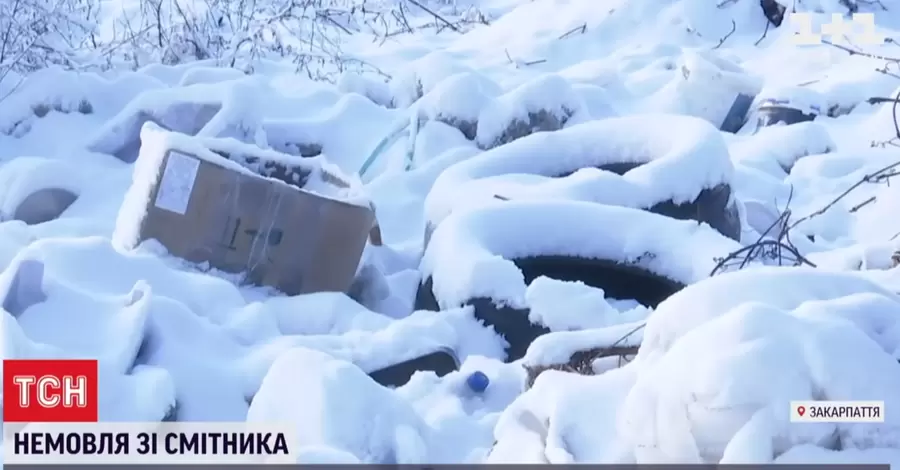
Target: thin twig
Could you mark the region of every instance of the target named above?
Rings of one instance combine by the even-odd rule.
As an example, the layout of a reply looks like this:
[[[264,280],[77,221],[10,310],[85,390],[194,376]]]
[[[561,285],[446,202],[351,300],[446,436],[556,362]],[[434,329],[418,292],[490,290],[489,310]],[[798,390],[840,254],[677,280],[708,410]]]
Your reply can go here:
[[[854,213],[861,209],[863,207],[875,201],[876,201],[876,197],[872,196],[864,201],[852,207],[849,211],[850,213]]]
[[[563,39],[567,37],[576,33],[583,34],[586,32],[586,23],[583,24],[583,25],[576,27],[561,35],[558,39]]]
[[[437,20],[445,24],[449,28],[456,32],[461,32],[459,28],[455,25],[441,16],[420,3],[416,0],[408,0],[409,2],[431,15]]]
[[[717,49],[721,47],[729,37],[730,37],[735,33],[736,29],[736,24],[734,20],[731,20],[731,30],[723,37],[719,40],[717,45],[712,48],[713,49]]]

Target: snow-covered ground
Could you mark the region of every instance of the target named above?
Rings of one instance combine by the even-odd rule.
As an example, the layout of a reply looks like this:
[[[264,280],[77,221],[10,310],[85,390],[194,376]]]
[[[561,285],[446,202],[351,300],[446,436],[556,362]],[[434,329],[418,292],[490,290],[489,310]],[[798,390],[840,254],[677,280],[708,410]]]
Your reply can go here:
[[[0,289],[4,358],[99,358],[101,421],[236,421],[297,420],[303,462],[423,463],[900,463],[900,259],[900,189],[890,181],[900,160],[900,131],[892,101],[900,88],[900,0],[777,0],[798,12],[812,12],[814,28],[849,9],[872,13],[886,44],[793,45],[793,27],[769,25],[758,0],[446,0],[393,2],[406,18],[354,20],[347,0],[316,25],[317,44],[332,44],[359,66],[338,74],[335,61],[276,60],[245,51],[236,31],[223,46],[198,27],[164,49],[134,40],[129,48],[106,48],[104,68],[95,56],[55,51],[55,67],[10,68],[34,55],[0,56]],[[138,208],[125,194],[148,175],[133,160],[168,141],[147,119],[171,130],[209,139],[230,138],[292,154],[321,149],[320,163],[354,177],[353,195],[374,203],[384,244],[366,246],[359,272],[364,295],[328,293],[286,296],[187,264],[149,244],[126,250],[122,225]],[[593,257],[628,264],[688,286],[654,307],[582,283],[541,276],[529,281],[511,260],[540,255]],[[548,329],[519,361],[504,362],[505,339],[479,321],[468,302],[482,296],[528,312]],[[879,424],[799,424],[788,421],[791,400],[884,400],[886,420]],[[442,377],[423,371],[395,390],[378,385],[365,373],[438,348],[455,350],[461,368]],[[554,369],[529,378],[534,369],[565,364],[577,350],[640,345],[630,360],[594,360],[587,375]],[[813,122],[757,128],[758,106],[769,98],[819,115]],[[138,0],[118,2],[96,22],[99,41],[111,41],[124,17],[146,15]],[[735,134],[719,131],[738,95],[754,97],[747,124]],[[694,212],[677,221],[642,209],[702,200]],[[269,18],[256,18],[254,41],[279,39],[274,5]],[[414,310],[417,286],[426,279],[441,311]],[[206,35],[208,60],[185,61],[191,37]],[[742,247],[766,244],[763,254]],[[608,165],[638,166],[615,172]]]

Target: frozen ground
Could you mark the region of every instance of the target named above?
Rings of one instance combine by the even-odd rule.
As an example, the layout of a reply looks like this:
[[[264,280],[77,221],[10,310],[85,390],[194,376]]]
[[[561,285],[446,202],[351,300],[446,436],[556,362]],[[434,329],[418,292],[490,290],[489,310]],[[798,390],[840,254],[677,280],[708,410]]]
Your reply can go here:
[[[892,98],[900,92],[900,47],[891,41],[881,46],[794,46],[790,24],[770,28],[757,0],[461,0],[433,2],[438,20],[406,1],[409,27],[389,34],[336,20],[322,33],[367,66],[336,78],[335,83],[311,80],[290,62],[256,61],[250,76],[206,61],[176,66],[148,65],[136,71],[74,73],[54,68],[0,74],[0,281],[4,358],[96,357],[101,363],[101,420],[262,421],[289,417],[301,424],[303,462],[426,463],[452,462],[589,463],[900,463],[900,257],[900,189],[890,182],[900,140],[891,103],[866,103],[870,97]],[[206,137],[227,136],[293,153],[312,144],[345,173],[360,173],[364,192],[376,205],[385,245],[365,250],[366,270],[381,287],[361,304],[339,293],[284,297],[199,270],[148,246],[126,251],[113,244],[117,215],[133,176],[132,161],[139,145],[142,115],[168,127]],[[581,284],[540,277],[527,286],[509,258],[542,254],[597,256],[638,262],[646,252],[661,253],[642,266],[690,285],[653,309]],[[524,308],[555,331],[537,340],[520,362],[503,363],[503,340],[458,303],[481,294]],[[693,222],[677,222],[634,210],[666,200],[691,201],[703,190],[725,182],[733,188],[743,226],[737,242]],[[736,134],[716,132],[737,93],[759,94],[821,111],[814,122],[754,130],[753,122]],[[791,424],[789,400],[885,400],[884,424]],[[456,349],[462,368],[442,378],[424,372],[394,391],[377,385],[365,375],[404,354],[439,347]],[[782,241],[796,249],[808,266],[776,268],[778,254],[752,259],[744,269],[707,278],[718,258],[780,231],[782,225],[792,226]],[[900,40],[900,1],[797,0],[789,3],[821,23],[850,6],[874,13],[879,34]],[[548,370],[528,388],[525,369],[564,363],[573,351],[616,344],[641,345],[631,363],[595,361],[591,376]],[[442,312],[411,311],[420,272],[432,276]],[[618,162],[646,164],[623,176],[591,167]],[[466,379],[478,370],[491,380],[485,391],[472,390]],[[45,188],[38,203],[50,217],[28,210],[29,196]],[[99,19],[99,36],[114,34],[114,15]],[[522,138],[535,115],[548,133]],[[423,254],[425,224],[441,223]],[[171,45],[145,64],[187,49]],[[140,2],[122,2],[121,11],[134,13]],[[323,74],[333,78],[334,63],[322,63]],[[141,62],[125,52],[113,62]],[[65,55],[56,62],[71,64],[81,56]],[[57,218],[53,208],[75,199]]]

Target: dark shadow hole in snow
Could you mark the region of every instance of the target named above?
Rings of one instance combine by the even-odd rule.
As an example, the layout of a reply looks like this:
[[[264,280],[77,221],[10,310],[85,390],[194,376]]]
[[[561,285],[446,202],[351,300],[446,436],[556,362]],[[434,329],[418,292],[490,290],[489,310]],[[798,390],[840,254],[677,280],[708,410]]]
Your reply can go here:
[[[416,371],[433,371],[439,378],[459,369],[459,361],[454,351],[448,348],[440,348],[434,352],[370,372],[368,375],[380,385],[390,387],[398,387],[406,384]]]
[[[654,308],[665,299],[684,288],[685,285],[639,267],[602,259],[592,259],[553,255],[543,255],[512,260],[522,272],[527,285],[538,277],[543,276],[562,281],[580,281],[587,285],[603,289],[606,293],[606,297],[623,300],[632,299],[646,306]]]
[[[758,109],[757,114],[758,118],[757,125],[758,128],[767,127],[779,124],[788,125],[812,121],[818,116],[814,113],[805,113],[799,109],[783,106],[766,106]]]
[[[77,200],[77,196],[72,192],[64,189],[56,188],[47,188],[36,191],[25,198],[18,206],[14,212],[13,219],[22,221],[29,225],[34,225],[50,221],[56,219]]]
[[[512,260],[521,271],[527,285],[539,276],[543,276],[562,281],[580,281],[587,285],[603,289],[607,298],[626,300],[633,299],[646,306],[654,308],[665,299],[684,288],[684,284],[650,272],[639,267],[602,259],[592,259],[553,255],[543,255]],[[474,307],[476,317],[504,337],[509,344],[507,348],[507,361],[513,361],[523,357],[529,345],[538,337],[551,331],[544,326],[531,323],[526,309],[517,309],[497,304],[492,298],[474,298],[466,303]],[[420,287],[416,299],[416,310],[439,310],[432,288],[432,281],[429,277]]]

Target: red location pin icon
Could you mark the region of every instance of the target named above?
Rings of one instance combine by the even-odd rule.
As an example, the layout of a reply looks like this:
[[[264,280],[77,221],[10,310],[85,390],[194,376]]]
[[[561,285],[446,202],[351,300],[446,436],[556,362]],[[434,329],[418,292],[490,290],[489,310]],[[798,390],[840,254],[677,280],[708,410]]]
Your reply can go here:
[[[797,409],[797,411],[800,417],[803,417],[805,413],[806,409],[804,406],[798,406]]]

